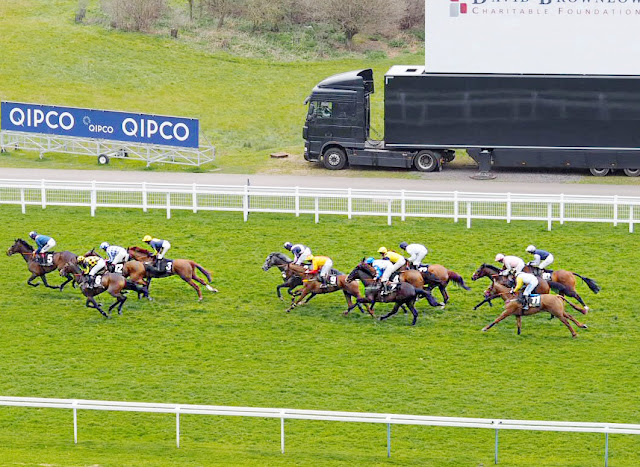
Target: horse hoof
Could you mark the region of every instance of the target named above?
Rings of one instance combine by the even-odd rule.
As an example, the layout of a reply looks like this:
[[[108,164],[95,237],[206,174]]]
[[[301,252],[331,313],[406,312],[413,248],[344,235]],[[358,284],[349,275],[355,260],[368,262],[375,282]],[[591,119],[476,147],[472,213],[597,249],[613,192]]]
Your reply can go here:
[[[487,329],[486,328],[482,328],[481,331],[482,332],[487,332]]]
[[[446,304],[442,303],[438,305],[442,310],[444,310],[446,306]]]
[[[585,313],[586,315],[590,310],[591,309],[587,306],[584,307]]]
[[[583,329],[588,329],[588,326],[585,324],[584,324],[580,327]]]

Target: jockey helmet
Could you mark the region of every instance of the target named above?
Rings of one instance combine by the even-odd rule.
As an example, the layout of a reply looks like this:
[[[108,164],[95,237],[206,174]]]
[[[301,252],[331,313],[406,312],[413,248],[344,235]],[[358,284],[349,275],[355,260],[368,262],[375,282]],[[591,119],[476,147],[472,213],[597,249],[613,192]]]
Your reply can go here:
[[[105,250],[109,248],[109,246],[110,246],[108,242],[102,242],[100,245],[100,249],[101,249]]]
[[[308,255],[306,259],[310,261],[311,261],[315,258],[314,255]]]
[[[288,250],[291,250],[292,246],[292,243],[287,241],[283,245],[284,248]]]
[[[537,248],[533,245],[529,245],[528,247],[527,245],[526,252],[533,253],[536,249]]]
[[[505,257],[504,254],[500,253],[495,256],[495,261],[497,262],[501,262],[503,261]]]
[[[38,235],[36,231],[32,231],[29,233],[29,237],[33,239],[35,239],[37,236]]]
[[[84,258],[86,257],[81,255],[77,257],[77,262],[79,263],[84,262],[86,258]]]
[[[399,246],[400,248],[405,249],[407,248],[408,244],[406,241],[404,241],[399,244]]]
[[[145,235],[142,240],[144,242],[148,242],[152,241],[152,237],[149,235]]]
[[[376,260],[372,257],[368,257],[367,259],[366,257],[365,263],[367,264],[371,264]]]
[[[377,250],[377,252],[382,254],[386,254],[388,251],[386,247],[383,246],[381,247]]]

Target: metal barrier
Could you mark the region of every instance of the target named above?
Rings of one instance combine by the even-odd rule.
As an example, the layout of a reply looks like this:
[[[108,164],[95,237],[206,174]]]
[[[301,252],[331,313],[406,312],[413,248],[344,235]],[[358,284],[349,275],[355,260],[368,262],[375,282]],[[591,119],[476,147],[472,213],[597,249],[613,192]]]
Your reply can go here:
[[[55,135],[26,133],[4,130],[0,130],[0,151],[17,150],[38,151],[41,159],[45,153],[50,152],[92,156],[96,157],[101,164],[108,163],[110,158],[137,160],[144,161],[148,167],[153,163],[159,163],[198,166],[214,161],[215,157],[215,148],[210,145],[195,149],[158,145],[72,137]]]
[[[605,466],[608,465],[609,434],[627,434],[640,435],[640,425],[633,424],[551,421],[490,419],[480,418],[439,417],[411,415],[349,412],[246,407],[180,404],[148,403],[65,399],[18,397],[0,397],[0,406],[9,406],[64,409],[73,411],[74,444],[78,442],[78,433],[77,410],[138,412],[176,414],[176,446],[180,448],[180,414],[189,414],[271,418],[280,420],[281,440],[281,452],[285,453],[285,419],[386,424],[387,428],[387,456],[391,457],[391,425],[408,425],[489,429],[495,430],[494,462],[498,464],[498,434],[500,430],[541,431],[587,433],[601,433],[605,435]]]
[[[123,183],[88,181],[0,180],[0,204],[20,205],[24,214],[27,206],[82,206],[90,208],[92,216],[98,208],[137,208],[146,212],[150,209],[164,209],[170,219],[172,210],[211,211],[229,211],[242,212],[245,222],[251,212],[288,213],[296,215],[311,214],[318,223],[320,215],[369,216],[383,216],[390,226],[394,217],[403,220],[410,217],[429,218],[449,218],[456,222],[463,220],[469,229],[474,219],[504,220],[508,223],[518,220],[547,222],[547,229],[551,230],[553,222],[606,222],[614,225],[627,224],[630,232],[634,232],[634,225],[640,222],[640,197],[537,194],[448,192],[392,190],[328,189],[293,187],[228,186],[195,184]]]

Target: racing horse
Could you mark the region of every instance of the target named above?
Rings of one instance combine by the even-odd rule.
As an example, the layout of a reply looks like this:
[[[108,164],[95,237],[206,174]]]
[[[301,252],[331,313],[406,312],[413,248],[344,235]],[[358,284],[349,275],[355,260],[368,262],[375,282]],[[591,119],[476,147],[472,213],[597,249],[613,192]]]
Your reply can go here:
[[[304,284],[303,283],[302,278],[297,274],[287,274],[285,271],[285,266],[293,261],[285,254],[278,252],[272,252],[267,257],[262,267],[263,271],[268,271],[271,267],[276,267],[281,271],[283,278],[283,283],[279,284],[276,288],[277,295],[280,300],[284,300],[281,293],[281,288],[287,288],[288,295],[293,295],[293,289]],[[312,298],[311,295],[307,301]]]
[[[501,296],[505,302],[505,309],[493,322],[481,329],[485,332],[496,324],[509,316],[514,315],[516,316],[518,335],[521,335],[521,320],[522,316],[531,315],[544,311],[549,312],[552,316],[557,318],[568,328],[571,333],[573,338],[577,337],[577,334],[569,322],[569,320],[573,322],[580,328],[587,329],[587,325],[579,322],[571,315],[565,311],[565,303],[567,303],[576,310],[587,315],[587,310],[579,307],[570,302],[560,295],[540,294],[540,306],[533,306],[525,311],[521,302],[516,298],[516,294],[510,292],[510,288],[492,279],[492,284],[485,292],[485,296],[490,295]]]
[[[34,250],[24,239],[15,239],[15,243],[7,250],[7,255],[10,256],[17,253],[22,255],[27,264],[28,269],[31,275],[27,281],[28,285],[35,287],[39,286],[39,283],[33,283],[33,280],[39,277],[46,287],[56,289],[63,290],[64,286],[73,280],[73,275],[66,275],[66,281],[59,286],[53,286],[49,285],[45,275],[55,270],[63,268],[66,263],[76,263],[76,255],[69,251],[65,251],[52,253],[52,264],[47,266],[38,263],[33,256]]]
[[[432,264],[425,267],[421,267],[417,269],[422,274],[424,282],[428,284],[427,289],[430,293],[433,288],[437,287],[442,295],[445,306],[449,300],[449,296],[446,288],[450,281],[454,283],[467,291],[471,290],[465,283],[461,275],[439,264]],[[402,271],[408,266],[405,266],[399,270]]]
[[[110,313],[113,308],[118,307],[118,314],[122,315],[122,308],[127,298],[122,292],[125,288],[129,288],[133,290],[138,290],[135,284],[131,283],[127,284],[127,280],[121,274],[108,272],[100,276],[96,276],[100,280],[92,288],[85,279],[79,267],[76,263],[66,263],[59,272],[61,276],[72,275],[76,283],[80,285],[81,290],[86,299],[86,307],[96,309],[106,318],[110,318]],[[97,302],[94,297],[106,291],[117,300],[108,308],[109,314],[107,314]]]
[[[589,309],[581,297],[576,290],[576,281],[575,277],[582,279],[592,292],[596,294],[600,292],[600,288],[594,280],[571,271],[565,270],[554,270],[549,272],[552,281],[562,284],[566,290],[560,295],[567,295],[570,297],[574,298],[584,307],[588,310]],[[525,272],[531,273],[536,275],[537,269],[527,264],[523,270]]]
[[[376,273],[375,269],[370,265],[362,260],[351,272],[346,279],[348,284],[358,279],[365,285],[365,297],[357,299],[357,303],[366,303],[370,305],[370,312],[373,317],[374,307],[377,302],[389,303],[393,302],[395,307],[387,314],[380,317],[379,320],[384,320],[398,312],[400,308],[406,306],[411,312],[413,316],[412,325],[416,324],[418,316],[418,312],[415,307],[415,302],[419,296],[425,296],[432,306],[439,306],[437,300],[433,297],[429,291],[418,288],[407,282],[401,282],[397,283],[395,289],[387,294],[382,295],[380,285],[375,279]],[[345,315],[349,313],[356,305],[350,306]]]
[[[293,293],[292,304],[286,311],[289,312],[301,303],[304,298],[309,295],[305,303],[309,301],[314,295],[329,293],[342,290],[348,305],[348,309],[345,315],[356,306],[364,313],[364,310],[360,301],[361,297],[360,290],[358,284],[347,281],[347,276],[336,270],[332,270],[332,275],[336,277],[335,284],[328,284],[327,287],[323,287],[316,274],[309,274],[303,266],[287,263],[285,266],[285,274],[290,275],[296,274],[302,279],[303,287]],[[373,311],[367,307],[369,313],[374,317]],[[352,303],[354,297],[356,301]]]
[[[200,287],[193,281],[196,281],[205,286],[210,292],[215,293],[219,291],[210,285],[211,281],[211,273],[199,264],[191,260],[183,259],[178,259],[172,260],[172,265],[170,269],[159,273],[154,270],[149,263],[154,261],[154,256],[150,251],[136,246],[132,246],[127,249],[128,254],[137,261],[144,263],[145,268],[149,283],[152,278],[159,278],[177,275],[195,289],[200,302],[203,298]],[[200,271],[206,276],[208,283],[197,276],[196,269]]]
[[[153,298],[148,295],[148,291],[150,283],[150,279],[145,268],[144,263],[136,260],[130,260],[122,264],[122,270],[114,270],[110,269],[109,272],[119,273],[133,282],[144,288],[146,292],[145,296],[150,302]],[[93,248],[83,255],[86,257],[91,256],[101,256]],[[138,293],[138,298],[144,293],[140,290]]]

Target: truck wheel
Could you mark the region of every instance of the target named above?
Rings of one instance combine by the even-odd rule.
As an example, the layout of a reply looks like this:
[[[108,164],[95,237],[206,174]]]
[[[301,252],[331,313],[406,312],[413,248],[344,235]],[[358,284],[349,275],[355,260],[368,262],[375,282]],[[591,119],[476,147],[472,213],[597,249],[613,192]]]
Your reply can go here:
[[[432,151],[422,151],[415,157],[414,162],[415,167],[418,171],[427,172],[433,172],[438,168],[440,156],[436,153]]]
[[[623,170],[625,174],[626,175],[630,177],[636,177],[640,176],[640,169],[633,169],[625,168],[627,169],[623,169]]]
[[[98,163],[101,165],[105,165],[109,163],[109,157],[105,154],[100,154],[98,157]]]
[[[610,169],[608,168],[591,168],[589,169],[591,173],[591,174],[598,177],[602,177],[607,175],[610,171]]]
[[[347,162],[347,158],[344,150],[338,147],[333,147],[324,152],[323,161],[324,167],[330,170],[340,170],[346,167]]]

